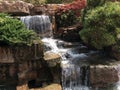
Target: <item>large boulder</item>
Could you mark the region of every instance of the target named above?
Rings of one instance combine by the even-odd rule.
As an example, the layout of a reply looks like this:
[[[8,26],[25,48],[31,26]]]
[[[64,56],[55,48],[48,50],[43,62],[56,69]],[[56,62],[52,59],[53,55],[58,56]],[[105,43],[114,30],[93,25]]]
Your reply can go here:
[[[42,5],[34,6],[31,11],[31,14],[35,15],[38,14],[44,14],[51,15],[49,16],[55,15],[56,10],[61,6],[64,4],[44,4],[46,5]]]
[[[22,15],[26,15],[30,14],[30,9],[34,8],[33,7],[33,5],[22,1],[17,1],[19,0],[15,1],[11,1],[13,2],[6,1],[2,1],[0,4],[0,12],[3,13],[1,12],[8,13],[14,15],[21,16]]]
[[[89,78],[91,86],[95,88],[100,87],[98,88],[102,88],[110,86],[112,84],[114,84],[119,81],[118,72],[119,71],[115,68],[118,66],[110,65],[93,65],[95,66],[90,66],[90,80]]]

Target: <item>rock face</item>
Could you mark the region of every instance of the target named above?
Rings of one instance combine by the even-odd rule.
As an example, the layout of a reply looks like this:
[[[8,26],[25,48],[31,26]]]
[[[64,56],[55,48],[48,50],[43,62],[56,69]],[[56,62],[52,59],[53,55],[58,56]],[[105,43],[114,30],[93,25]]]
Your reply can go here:
[[[28,46],[22,46],[10,47],[4,46],[0,47],[0,63],[12,63],[25,61],[30,60],[38,59],[42,58],[43,54],[42,48],[41,45],[34,45],[30,47]]]
[[[72,26],[66,27],[59,27],[57,31],[55,31],[55,36],[59,37],[67,41],[80,41],[79,31],[81,30],[82,26],[79,24],[77,24]]]
[[[50,67],[53,67],[57,65],[58,64],[60,64],[60,59],[61,59],[60,55],[54,53],[48,52],[50,53],[45,53],[44,55],[44,59],[48,64]]]
[[[35,88],[29,89],[27,85],[17,86],[16,90],[62,90],[62,89],[61,85],[57,84],[53,84],[55,83],[51,84],[42,88]]]
[[[42,15],[40,14],[54,15],[57,8],[61,6],[61,4],[49,4],[43,5],[35,6],[32,4],[24,2],[19,0],[15,1],[9,1],[3,0],[5,1],[1,1],[0,4],[0,12],[3,12],[11,14],[15,16],[30,15]]]
[[[0,4],[0,12],[8,13],[14,15],[21,16],[22,15],[26,15],[30,14],[30,9],[34,8],[33,7],[33,5],[32,4],[26,3],[22,1],[15,1],[11,2],[7,1],[2,1]]]
[[[61,79],[61,75],[60,60],[60,56],[58,54],[46,54],[45,56],[45,61],[43,58],[43,47],[41,43],[39,45],[39,43],[32,46],[16,46],[12,47],[8,46],[0,46],[0,73],[0,86],[1,84],[6,85],[19,85],[28,84],[29,87],[34,87],[38,86],[40,87],[44,86],[44,84],[56,83],[60,83]],[[46,56],[47,55],[47,58]]]
[[[118,76],[118,72],[116,68],[116,66],[102,65],[98,65],[94,66],[90,66],[90,80],[89,78],[91,86],[95,88],[100,87],[98,88],[102,87],[101,88],[109,86],[112,84],[116,84],[114,83],[118,82],[119,78]]]
[[[60,83],[61,81],[61,69],[60,65],[61,67],[60,62],[61,58],[60,55],[56,54],[57,53],[48,52],[46,53],[44,53],[44,59],[48,65],[48,66],[50,69],[51,73],[53,77],[53,82],[56,83]]]
[[[42,14],[46,14],[51,16],[55,14],[56,9],[60,7],[62,4],[48,4],[44,5],[34,6],[31,11],[31,14],[34,15],[39,14],[37,15]]]
[[[0,46],[0,73],[1,71],[0,76],[0,84],[11,85],[11,84],[15,85],[19,83],[24,83],[29,81],[30,80],[37,79],[39,77],[39,73],[36,71],[41,68],[42,64],[41,62],[43,55],[42,45],[40,44],[35,44],[37,45],[29,46],[17,46],[13,47],[7,46]]]

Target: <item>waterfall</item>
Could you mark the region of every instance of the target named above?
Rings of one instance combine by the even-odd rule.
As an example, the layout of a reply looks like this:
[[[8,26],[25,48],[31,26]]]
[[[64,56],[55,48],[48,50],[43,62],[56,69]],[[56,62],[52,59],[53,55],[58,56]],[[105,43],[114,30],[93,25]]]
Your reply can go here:
[[[28,16],[22,17],[20,18],[23,23],[25,24],[28,29],[32,29],[33,30],[39,35],[42,37],[43,37],[42,40],[44,44],[44,52],[47,53],[56,53],[60,55],[62,60],[61,59],[62,76],[61,75],[62,81],[62,90],[120,90],[120,82],[117,82],[115,87],[108,87],[104,89],[91,87],[90,86],[89,82],[90,68],[84,61],[83,63],[81,62],[86,60],[91,57],[89,56],[95,53],[96,55],[96,52],[92,51],[87,49],[87,47],[80,43],[74,42],[75,43],[66,42],[61,40],[50,38],[46,38],[44,37],[52,35],[51,25],[49,17],[44,15],[39,15],[41,16],[35,15],[37,16]],[[118,75],[120,80],[120,66],[116,67],[116,69],[117,71],[118,69]],[[35,45],[35,52],[37,49]],[[37,58],[36,52],[35,57]],[[47,36],[46,34],[47,32]],[[89,60],[88,61],[89,63]]]
[[[49,16],[43,15],[36,15],[34,16],[28,16],[20,17],[20,20],[24,23],[27,28],[27,29],[34,30],[38,35],[42,37],[45,36],[51,36],[52,32],[51,28],[51,24]]]
[[[65,45],[62,45],[66,42],[60,40],[49,38],[43,38],[42,40],[47,48],[49,47],[51,48],[47,51],[45,52],[50,52],[57,53],[61,56],[62,60],[61,62],[62,72],[62,84],[63,90],[89,90],[88,86],[87,88],[88,78],[87,79],[88,75],[89,74],[87,68],[88,70],[87,65],[86,68],[83,69],[81,66],[76,64],[77,61],[75,60],[80,59],[87,58],[87,55],[83,53],[81,53],[75,52],[77,51],[72,48],[74,47],[68,48],[64,48],[63,46]],[[79,48],[82,48],[83,47],[79,42],[77,46],[77,48],[75,44],[75,46],[79,51],[78,47]]]

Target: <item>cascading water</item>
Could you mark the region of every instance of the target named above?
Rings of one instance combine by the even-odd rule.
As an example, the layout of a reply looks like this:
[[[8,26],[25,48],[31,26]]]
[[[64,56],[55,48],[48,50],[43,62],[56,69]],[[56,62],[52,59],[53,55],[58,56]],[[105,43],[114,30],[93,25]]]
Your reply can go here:
[[[43,38],[42,40],[45,44],[45,46],[50,48],[47,52],[58,53],[61,57],[62,59],[61,63],[62,71],[62,90],[120,90],[120,81],[119,81],[112,86],[112,85],[105,88],[91,88],[89,84],[89,77],[90,73],[89,66],[87,66],[87,64],[81,62],[88,59],[92,55],[101,54],[97,51],[92,51],[87,49],[87,47],[79,43],[75,43],[75,46],[74,43],[67,43],[68,45],[68,47],[64,44],[66,44],[66,42],[63,41],[50,38]],[[118,67],[115,67],[118,73],[119,79],[120,77],[120,66],[116,66]],[[69,44],[71,44],[71,48],[69,45]]]
[[[39,35],[42,36],[47,36],[43,34],[48,33],[49,33],[50,36],[52,34],[51,30],[52,32],[51,28],[51,24],[49,16],[43,15],[36,15],[34,16],[28,16],[20,17],[20,19],[25,25],[28,29],[33,30]]]
[[[88,72],[86,72],[86,73],[83,77],[83,72],[88,70],[84,70],[81,67],[75,63],[78,62],[73,60],[77,59],[75,60],[80,59],[87,58],[87,55],[83,53],[77,53],[76,50],[74,52],[74,48],[63,48],[63,46],[59,43],[64,43],[63,41],[57,40],[50,38],[45,38],[41,40],[45,43],[46,46],[51,48],[52,49],[45,52],[48,52],[57,53],[61,56],[62,60],[61,62],[62,70],[62,84],[63,90],[89,90],[89,88],[87,86],[88,79],[87,78]],[[78,43],[76,48],[78,49],[79,47],[79,49],[83,47],[80,43]],[[81,78],[82,76],[84,79],[84,80]],[[87,67],[85,68],[87,69]]]
[[[89,87],[89,75],[90,71],[88,66],[83,64],[85,64],[85,63],[80,62],[86,60],[87,60],[91,54],[96,53],[96,52],[88,50],[86,46],[85,46],[80,43],[67,43],[63,41],[51,38],[43,38],[42,40],[44,43],[45,50],[46,54],[48,52],[56,53],[60,55],[62,59],[61,61],[62,73],[62,89],[65,90],[120,90],[120,84],[119,82],[117,83],[115,88],[102,89],[96,88],[94,89]],[[36,16],[31,16],[21,17],[21,21],[25,24],[28,29],[32,29],[33,30],[39,34],[41,34],[40,36],[46,37],[43,34],[47,32],[50,33],[51,33],[51,26],[50,20],[48,16],[42,15],[38,16],[38,15]],[[116,69],[119,73],[120,71],[120,66],[119,65]],[[83,65],[85,66],[83,68],[82,64]],[[49,30],[50,32],[48,32]],[[119,74],[118,75],[119,77]]]

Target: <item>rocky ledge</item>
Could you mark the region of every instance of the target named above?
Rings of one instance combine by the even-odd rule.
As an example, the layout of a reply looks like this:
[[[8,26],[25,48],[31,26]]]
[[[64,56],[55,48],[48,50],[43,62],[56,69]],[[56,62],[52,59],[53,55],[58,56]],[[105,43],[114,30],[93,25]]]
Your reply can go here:
[[[55,53],[49,52],[45,53],[44,54],[44,59],[48,64],[50,67],[53,67],[57,65],[58,64],[60,64],[60,59],[61,59],[60,55]]]
[[[88,85],[92,87],[93,88],[102,88],[101,90],[104,88],[105,90],[109,90],[110,89],[105,89],[109,87],[113,88],[117,87],[117,83],[119,82],[120,78],[120,61],[117,61],[114,59],[102,56],[96,56],[92,55],[92,57],[87,59],[88,60],[85,60],[81,61],[80,65],[82,70],[83,70],[83,73],[81,74],[86,75],[85,73],[87,73],[88,82],[87,80]],[[84,78],[85,78],[85,76],[81,76]],[[86,71],[84,68],[86,68],[87,67]]]
[[[61,85],[57,84],[53,83],[55,84],[51,84],[47,86],[45,86],[42,88],[33,88],[29,89],[27,85],[17,86],[16,90],[62,90],[62,89]]]
[[[0,73],[1,71],[0,78],[0,84],[9,85],[15,85],[19,83],[25,83],[29,81],[30,80],[37,79],[39,77],[38,74],[37,70],[41,68],[43,64],[42,62],[41,64],[41,61],[43,57],[43,53],[42,44],[40,43],[36,44],[35,44],[31,46],[24,46],[26,45],[20,46],[0,46]]]
[[[34,8],[33,7],[33,5],[22,1],[17,1],[19,0],[15,1],[10,1],[12,2],[8,1],[4,0],[5,1],[1,1],[0,4],[0,12],[3,13],[8,13],[14,15],[21,16],[22,15],[26,15],[30,14],[30,9]]]

